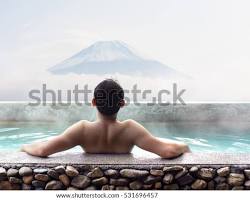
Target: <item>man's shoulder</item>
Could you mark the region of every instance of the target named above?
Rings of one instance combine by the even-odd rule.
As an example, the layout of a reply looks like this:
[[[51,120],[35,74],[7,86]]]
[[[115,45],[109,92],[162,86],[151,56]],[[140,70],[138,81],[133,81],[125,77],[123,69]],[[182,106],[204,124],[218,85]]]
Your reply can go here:
[[[83,124],[92,123],[90,121],[86,120],[81,120],[79,121],[78,122],[78,123]]]
[[[81,120],[77,122],[74,124],[78,127],[84,128],[84,127],[88,126],[91,122],[87,120]]]
[[[124,120],[123,123],[126,128],[129,128],[138,126],[140,124],[138,122],[132,119],[126,119],[128,120]]]
[[[124,129],[127,135],[128,137],[128,135],[132,136],[132,139],[136,139],[139,135],[140,136],[143,131],[144,133],[144,127],[138,122],[134,120],[130,119],[124,121],[125,125],[124,124]]]
[[[132,124],[136,123],[136,121],[132,119],[126,119],[128,120],[121,121],[125,124]]]

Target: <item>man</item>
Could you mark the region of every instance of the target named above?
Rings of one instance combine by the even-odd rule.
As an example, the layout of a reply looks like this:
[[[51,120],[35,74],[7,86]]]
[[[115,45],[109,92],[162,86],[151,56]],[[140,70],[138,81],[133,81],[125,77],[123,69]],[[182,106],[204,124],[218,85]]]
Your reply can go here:
[[[57,152],[63,151],[71,148],[80,145],[86,153],[130,153],[132,149],[135,145],[145,150],[156,154],[163,158],[173,158],[190,151],[188,146],[183,143],[171,140],[162,140],[153,136],[141,125],[137,122],[131,119],[123,121],[119,121],[117,118],[117,114],[120,108],[124,106],[124,92],[121,86],[115,81],[111,79],[107,79],[98,84],[94,92],[94,97],[91,104],[97,108],[98,112],[96,121],[92,122],[84,120],[78,122],[67,129],[66,129],[64,133],[53,138],[47,141],[26,145],[23,146],[21,150],[35,156],[46,157]]]

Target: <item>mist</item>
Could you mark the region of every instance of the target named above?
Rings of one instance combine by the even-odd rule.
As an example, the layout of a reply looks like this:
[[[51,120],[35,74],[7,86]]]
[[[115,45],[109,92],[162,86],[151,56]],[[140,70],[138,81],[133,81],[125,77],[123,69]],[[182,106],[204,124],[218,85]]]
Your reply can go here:
[[[139,90],[152,90],[152,94],[150,94],[143,100],[142,95],[138,95],[138,101],[151,101],[153,97],[157,97],[159,90],[168,90],[172,92],[174,83],[176,83],[178,91],[185,89],[182,97],[185,102],[219,102],[223,103],[230,102],[249,102],[250,98],[250,92],[248,91],[246,86],[250,85],[250,81],[247,76],[247,73],[236,74],[232,72],[218,73],[213,76],[205,76],[193,77],[190,79],[166,79],[137,76],[129,76],[118,74],[108,74],[100,76],[94,75],[79,75],[75,74],[61,75],[53,75],[46,71],[34,72],[31,71],[23,73],[24,74],[13,71],[2,79],[0,87],[0,101],[30,101],[29,92],[34,89],[38,90],[42,90],[42,85],[45,84],[47,88],[56,91],[61,90],[62,92],[63,99],[66,99],[67,90],[74,90],[75,85],[78,85],[81,90],[87,84],[89,89],[93,91],[96,85],[101,81],[107,78],[112,78],[118,81],[124,89],[131,91],[136,84]],[[172,96],[170,95],[163,95],[163,99],[171,100]],[[131,98],[131,93],[126,95]],[[90,93],[89,97],[91,101],[92,96]]]

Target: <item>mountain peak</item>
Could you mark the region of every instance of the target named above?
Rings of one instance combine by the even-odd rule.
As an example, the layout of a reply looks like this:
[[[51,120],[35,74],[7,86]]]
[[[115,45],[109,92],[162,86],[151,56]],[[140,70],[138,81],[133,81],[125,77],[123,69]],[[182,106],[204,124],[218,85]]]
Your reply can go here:
[[[50,72],[57,74],[65,74],[69,73],[84,74],[110,74],[117,73],[131,75],[146,75],[151,77],[155,75],[156,76],[169,76],[176,75],[180,74],[173,69],[155,60],[150,59],[140,55],[132,48],[122,41],[115,40],[113,41],[99,41],[86,48],[69,58],[49,69]]]
[[[101,41],[98,41],[91,45],[92,46],[97,46],[101,45],[99,46],[104,45],[104,46],[107,45],[105,46],[112,45],[121,45],[126,44],[124,42],[117,40],[105,40]]]
[[[74,56],[71,58],[78,58],[80,57],[82,61],[89,62],[113,61],[118,60],[136,60],[140,59],[140,56],[131,48],[125,43],[117,40],[113,40],[115,41],[99,41],[84,49]]]

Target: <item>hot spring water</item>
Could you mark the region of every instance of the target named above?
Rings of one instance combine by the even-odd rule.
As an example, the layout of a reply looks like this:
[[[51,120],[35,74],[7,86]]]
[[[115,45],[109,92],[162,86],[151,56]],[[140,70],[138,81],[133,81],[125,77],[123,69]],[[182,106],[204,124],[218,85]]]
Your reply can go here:
[[[154,135],[158,137],[172,139],[185,142],[189,144],[192,151],[205,152],[250,152],[250,116],[249,112],[250,108],[249,104],[191,104],[191,105],[171,107],[162,107],[157,105],[149,107],[145,105],[138,107],[131,105],[123,109],[119,115],[120,119],[132,118],[140,122]],[[83,119],[93,120],[95,117],[95,111],[92,107],[86,106],[78,107],[74,105],[66,107],[60,106],[45,106],[32,107],[26,104],[0,104],[0,150],[4,150],[9,151],[18,150],[22,144],[45,140],[56,135],[61,133],[70,125],[76,121]],[[73,151],[82,151],[79,147],[70,150]],[[137,154],[140,150],[136,147],[133,152]]]

